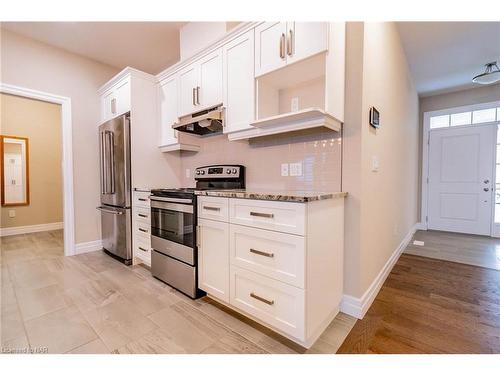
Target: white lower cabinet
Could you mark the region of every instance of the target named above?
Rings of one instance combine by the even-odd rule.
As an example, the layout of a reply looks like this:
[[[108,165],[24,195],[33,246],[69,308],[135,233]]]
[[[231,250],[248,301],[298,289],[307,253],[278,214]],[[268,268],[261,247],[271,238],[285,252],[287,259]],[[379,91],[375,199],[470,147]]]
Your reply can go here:
[[[231,293],[230,304],[256,317],[265,323],[277,328],[286,333],[301,340],[305,339],[304,335],[305,293],[304,289],[294,287],[289,285],[244,269],[232,265],[230,270],[231,278]]]
[[[149,266],[151,265],[151,227],[149,191],[139,191],[135,190],[133,194],[132,219],[133,227],[132,243],[134,264],[138,262],[141,262]]]
[[[229,223],[204,219],[198,219],[198,259],[199,265],[198,269],[199,283],[199,288],[225,302],[229,302]]]
[[[342,198],[300,203],[216,197],[199,197],[198,210],[204,218],[199,218],[199,287],[231,308],[269,327],[305,347],[310,347],[338,313],[343,289],[343,230],[344,203]],[[207,210],[204,205],[214,210]]]

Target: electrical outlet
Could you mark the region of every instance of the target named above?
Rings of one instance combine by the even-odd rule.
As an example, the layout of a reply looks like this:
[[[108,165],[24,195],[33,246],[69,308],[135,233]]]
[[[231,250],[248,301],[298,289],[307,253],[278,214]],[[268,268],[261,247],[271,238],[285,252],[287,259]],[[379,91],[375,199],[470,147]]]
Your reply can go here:
[[[14,210],[10,210],[8,211],[9,217],[10,218],[14,218],[16,215],[16,211]]]
[[[185,172],[186,179],[187,178],[191,177],[190,176],[190,169],[186,169]]]
[[[289,176],[289,167],[288,163],[283,163],[285,164],[281,164],[281,176]]]
[[[291,100],[291,112],[297,112],[299,109],[299,98],[297,97],[293,97]]]
[[[302,163],[300,162],[296,162],[298,163],[290,163],[290,176],[302,176]]]

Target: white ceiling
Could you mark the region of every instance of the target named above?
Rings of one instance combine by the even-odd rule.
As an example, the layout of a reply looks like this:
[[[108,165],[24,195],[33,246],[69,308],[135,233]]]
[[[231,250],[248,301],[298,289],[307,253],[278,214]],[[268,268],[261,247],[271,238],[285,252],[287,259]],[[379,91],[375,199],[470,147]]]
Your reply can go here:
[[[474,76],[484,72],[484,64],[496,60],[500,65],[500,22],[397,22],[400,34],[417,90],[422,97],[443,92],[454,91],[475,86],[471,81]]]
[[[2,22],[2,27],[20,34],[112,66],[121,69],[128,66],[153,74],[158,73],[179,60],[179,29],[186,22]]]

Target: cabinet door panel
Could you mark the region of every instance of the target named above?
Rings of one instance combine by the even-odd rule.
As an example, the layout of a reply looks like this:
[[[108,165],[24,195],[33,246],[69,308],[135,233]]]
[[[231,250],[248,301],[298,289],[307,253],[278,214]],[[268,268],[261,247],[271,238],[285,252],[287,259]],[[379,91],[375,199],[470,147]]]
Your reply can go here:
[[[179,116],[181,116],[192,113],[196,111],[195,99],[194,94],[194,89],[198,86],[199,78],[199,68],[197,64],[192,64],[179,73],[179,105],[180,111]]]
[[[254,86],[254,30],[252,30],[225,45],[223,49],[224,95],[224,104],[226,108],[225,120],[226,124],[224,131],[226,133],[251,128],[250,123],[254,118]]]
[[[286,43],[286,52],[287,64],[301,60],[327,50],[328,46],[328,24],[324,22],[287,22]]]
[[[255,28],[255,75],[259,76],[282,67],[286,65],[286,52],[284,48],[285,47],[281,42],[282,38],[285,38],[287,29],[285,22],[267,22],[260,25]]]
[[[199,288],[225,302],[229,302],[229,224],[227,223],[203,219],[198,219],[199,231],[199,246],[198,250],[199,270]]]
[[[197,101],[197,109],[201,110],[211,106],[217,105],[223,102],[222,93],[222,50],[220,49],[200,59],[199,64],[200,79],[198,84],[199,89]]]
[[[109,90],[102,95],[101,100],[101,122],[105,122],[112,118],[114,115],[112,112],[112,101],[114,97],[114,93],[113,90]]]
[[[113,117],[123,114],[130,111],[131,105],[131,86],[130,77],[120,82],[116,87],[115,92],[115,96],[116,102],[115,104],[116,108],[116,112]]]
[[[160,107],[160,135],[161,137],[159,146],[165,146],[177,143],[176,131],[171,127],[178,119],[178,76],[174,76],[162,81],[159,85],[159,91],[158,91]]]

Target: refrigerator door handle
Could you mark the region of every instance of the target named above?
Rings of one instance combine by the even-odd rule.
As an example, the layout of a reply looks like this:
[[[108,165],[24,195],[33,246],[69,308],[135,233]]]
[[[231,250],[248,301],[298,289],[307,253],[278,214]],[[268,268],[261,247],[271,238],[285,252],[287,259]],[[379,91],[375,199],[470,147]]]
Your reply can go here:
[[[101,194],[104,194],[103,195],[107,193],[107,184],[106,173],[105,168],[107,164],[106,161],[106,149],[105,132],[101,132],[100,135],[100,158],[101,180]]]
[[[114,138],[114,134],[113,132],[109,132],[110,153],[110,161],[111,181],[111,194],[114,194],[116,186],[115,185],[115,157]]]

